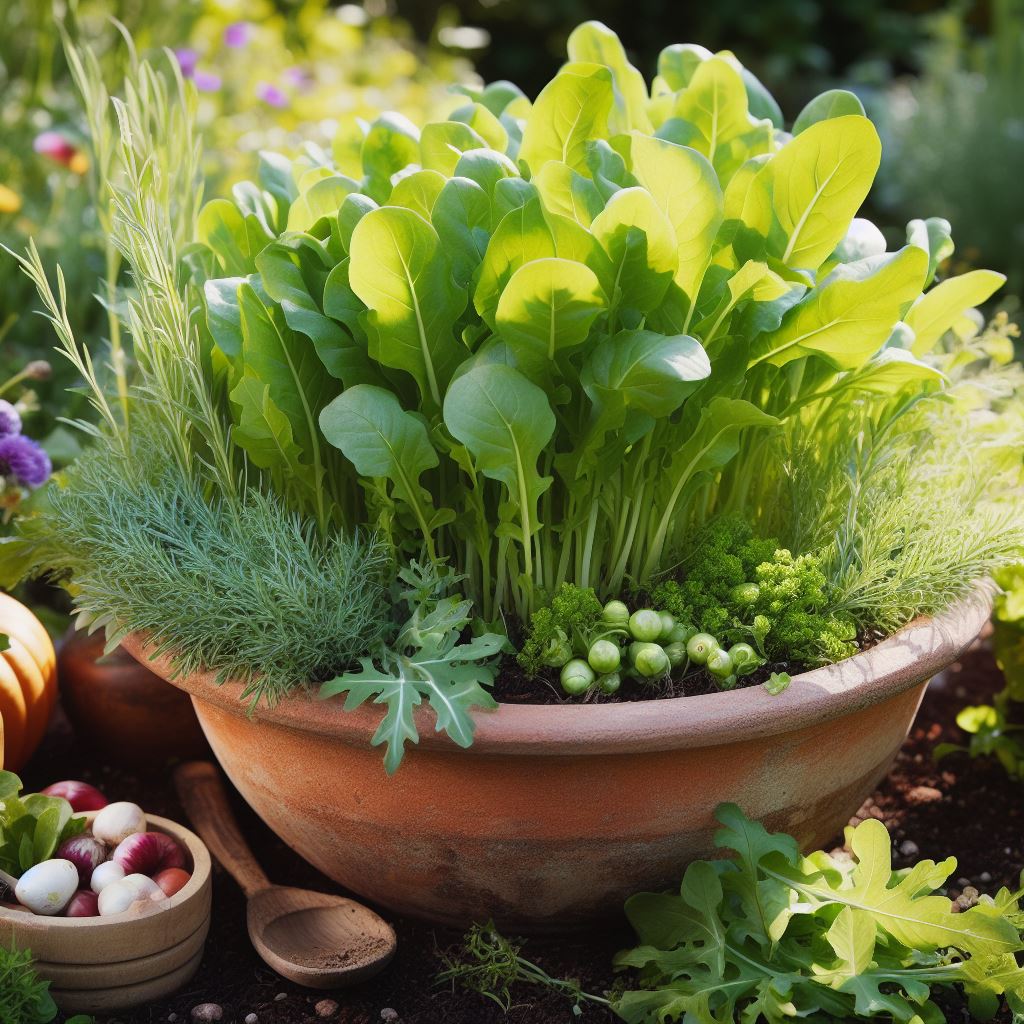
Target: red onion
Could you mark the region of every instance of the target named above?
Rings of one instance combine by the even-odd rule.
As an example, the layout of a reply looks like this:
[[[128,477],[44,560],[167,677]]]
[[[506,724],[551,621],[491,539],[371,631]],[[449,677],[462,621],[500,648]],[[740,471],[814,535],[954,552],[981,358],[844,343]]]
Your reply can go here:
[[[78,870],[80,885],[84,888],[88,887],[94,870],[100,864],[107,860],[109,853],[107,846],[90,835],[78,835],[64,841],[57,850],[55,856],[72,862]]]
[[[93,917],[99,915],[97,894],[91,891],[82,889],[74,894],[64,910],[64,916],[76,918],[81,917]]]
[[[69,802],[74,812],[78,813],[99,810],[106,806],[108,802],[99,790],[87,783],[75,780],[65,780],[53,784],[42,790],[43,795],[58,797],[65,799]]]
[[[185,886],[191,878],[191,874],[182,868],[168,868],[158,873],[153,879],[167,898],[173,896]]]
[[[119,844],[112,855],[112,860],[123,867],[127,875],[135,874],[152,875],[170,868],[183,868],[185,864],[185,852],[177,841],[164,833],[148,832],[130,835]]]

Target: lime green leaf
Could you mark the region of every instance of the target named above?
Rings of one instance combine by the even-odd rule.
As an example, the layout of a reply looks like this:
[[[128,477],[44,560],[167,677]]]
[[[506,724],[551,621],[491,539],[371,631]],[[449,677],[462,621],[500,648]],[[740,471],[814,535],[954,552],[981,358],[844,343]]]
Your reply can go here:
[[[810,101],[799,114],[793,124],[792,134],[796,137],[812,125],[828,119],[850,115],[864,116],[865,112],[862,103],[854,93],[840,89],[833,89],[822,93]]]
[[[879,350],[921,289],[927,267],[927,255],[915,246],[908,246],[896,253],[840,266],[824,283],[788,312],[778,330],[761,336],[752,352],[752,363],[768,362],[779,366],[808,355],[819,355],[838,369],[854,369]]]
[[[636,129],[650,133],[652,129],[647,113],[648,93],[642,74],[630,64],[618,36],[599,21],[588,21],[575,28],[569,37],[567,45],[568,56],[570,61],[605,65],[611,72],[615,88],[615,112],[611,130],[615,133]]]
[[[370,334],[370,353],[380,364],[409,372],[414,377],[427,404],[439,409],[444,389],[462,355],[452,329],[465,304],[465,293],[455,284],[448,259],[432,226],[415,212],[397,207],[382,207],[366,214],[353,231],[349,274],[351,289],[368,308],[366,321]]]
[[[608,68],[597,64],[575,63],[562,69],[540,93],[527,120],[519,153],[520,158],[535,175],[549,159],[560,161],[579,171],[586,170],[586,148],[588,140],[608,137],[608,117],[614,101],[612,76]]]
[[[584,227],[589,227],[602,208],[603,200],[593,181],[559,161],[548,161],[532,179],[547,211],[571,218]]]
[[[468,125],[457,121],[430,122],[423,127],[420,137],[421,164],[425,169],[437,171],[450,178],[454,173],[461,155],[469,150],[485,148],[486,142]]]
[[[293,203],[289,211],[287,227],[289,231],[306,232],[322,218],[336,216],[342,204],[348,195],[358,191],[359,183],[343,175],[332,175],[320,179],[299,195]]]
[[[509,141],[507,132],[498,117],[484,105],[480,103],[474,103],[453,113],[451,120],[464,123],[483,140],[485,146],[499,152],[505,152]]]
[[[434,170],[424,169],[404,177],[396,183],[387,204],[409,209],[417,213],[426,220],[430,221],[434,205],[447,180],[444,175]]]
[[[919,246],[929,253],[929,266],[926,282],[926,286],[931,284],[939,265],[953,253],[955,247],[951,235],[951,224],[943,218],[932,217],[932,218],[911,220],[907,226],[907,243]]]
[[[678,261],[678,246],[674,229],[667,216],[644,188],[632,187],[617,192],[593,221],[592,231],[610,258],[615,275],[617,297],[612,298],[624,307],[647,311],[656,307],[661,301],[676,270]]]
[[[880,162],[881,147],[875,127],[864,117],[849,115],[814,123],[769,159],[753,181],[745,201],[741,220],[760,237],[767,252],[789,266],[813,271],[835,250],[869,191]]]
[[[632,171],[638,180],[649,192],[658,206],[667,216],[676,234],[678,260],[674,279],[688,300],[691,311],[712,254],[712,246],[723,217],[723,195],[715,172],[706,158],[691,149],[634,132],[631,136]]]
[[[393,176],[408,166],[419,162],[420,152],[420,133],[414,124],[401,114],[392,112],[383,114],[372,123],[364,139],[360,157],[365,177],[364,188],[367,194],[379,203],[385,201],[390,193]]]
[[[930,352],[941,338],[968,309],[984,302],[1005,283],[1005,276],[996,272],[987,270],[974,270],[959,276],[948,278],[931,288],[910,310],[905,319],[907,324],[916,333],[912,351],[916,356]]]
[[[468,178],[455,177],[447,181],[437,198],[432,211],[432,222],[444,249],[449,254],[455,279],[462,287],[466,287],[483,258],[490,240],[491,203],[485,191],[475,182]]]
[[[501,294],[496,314],[497,331],[523,366],[553,364],[558,353],[583,344],[595,319],[608,305],[595,273],[583,264],[568,260],[550,257],[527,262],[517,269]]]

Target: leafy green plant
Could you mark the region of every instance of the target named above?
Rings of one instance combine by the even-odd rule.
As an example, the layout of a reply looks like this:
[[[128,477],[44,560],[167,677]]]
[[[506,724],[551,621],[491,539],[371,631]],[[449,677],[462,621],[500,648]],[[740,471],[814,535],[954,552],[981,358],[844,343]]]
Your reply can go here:
[[[49,992],[49,983],[39,978],[32,965],[32,956],[30,952],[0,947],[0,1019],[7,1024],[48,1024],[56,1018],[58,1010]],[[79,1024],[87,1024],[88,1018],[79,1017],[73,1019]]]
[[[446,953],[443,958],[443,968],[436,977],[439,984],[451,984],[485,997],[498,1005],[506,1014],[512,1009],[514,997],[513,988],[521,984],[541,987],[558,993],[571,1001],[573,1016],[581,1016],[586,1003],[610,1005],[606,998],[584,992],[577,981],[553,977],[535,963],[522,956],[522,943],[505,938],[490,921],[485,925],[475,925],[467,933],[460,948]]]
[[[1005,890],[958,914],[949,899],[934,894],[956,869],[956,860],[921,861],[909,870],[891,870],[891,839],[880,821],[869,819],[847,833],[853,859],[844,862],[820,852],[803,857],[794,838],[768,832],[731,804],[719,806],[717,844],[733,854],[735,859],[695,862],[687,868],[678,893],[638,894],[627,901],[626,912],[641,944],[618,955],[616,965],[639,970],[640,986],[616,999],[614,1009],[629,1024],[683,1020],[708,1024],[737,1019],[775,1023],[798,1018],[814,1022],[879,1018],[912,1024],[945,1019],[930,994],[937,987],[956,987],[965,993],[975,1019],[991,1019],[1004,997],[1014,1014],[1024,1013],[1024,971],[1017,962],[1024,922],[1019,903],[1022,894]]]
[[[86,819],[75,815],[66,799],[36,793],[19,796],[23,787],[20,779],[11,772],[0,771],[0,870],[17,877],[36,864],[51,858],[62,841],[85,831]]]
[[[399,602],[407,606],[409,615],[393,637],[371,649],[369,655],[359,658],[361,670],[347,672],[323,684],[319,691],[322,698],[346,693],[345,710],[351,710],[371,698],[387,709],[371,743],[386,745],[385,768],[393,773],[401,763],[406,741],[419,741],[413,711],[425,698],[436,715],[436,731],[443,731],[460,746],[467,747],[473,742],[474,722],[470,712],[473,707],[492,708],[498,706],[487,690],[496,672],[495,657],[508,645],[504,635],[488,632],[462,643],[462,636],[471,619],[472,602],[449,593],[463,578],[438,569],[434,564],[421,565],[415,562],[397,571],[399,580],[404,584]]]
[[[756,538],[749,524],[735,515],[712,522],[693,542],[691,553],[681,564],[682,581],[668,580],[655,587],[651,599],[682,621],[691,623],[698,629],[735,642],[751,641],[763,657],[773,661],[787,660],[811,666],[841,660],[856,652],[856,629],[850,617],[832,612],[831,597],[819,558],[812,554],[794,556],[773,538]]]

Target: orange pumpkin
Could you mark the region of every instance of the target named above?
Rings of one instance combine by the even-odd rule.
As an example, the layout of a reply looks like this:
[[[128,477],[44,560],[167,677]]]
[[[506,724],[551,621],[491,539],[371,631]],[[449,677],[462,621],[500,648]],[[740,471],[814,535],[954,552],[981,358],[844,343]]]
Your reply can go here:
[[[54,646],[44,626],[28,608],[8,595],[0,593],[0,632],[9,638],[9,648],[0,653],[0,763],[5,770],[18,771],[37,747],[43,736],[56,702],[57,688],[56,657]]]

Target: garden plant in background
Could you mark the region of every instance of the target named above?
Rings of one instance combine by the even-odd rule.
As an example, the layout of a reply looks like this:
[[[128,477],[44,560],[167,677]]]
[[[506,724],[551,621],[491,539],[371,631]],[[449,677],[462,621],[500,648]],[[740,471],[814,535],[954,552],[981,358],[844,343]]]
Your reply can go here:
[[[493,671],[558,594],[589,595],[591,611],[621,601],[601,639],[600,664],[620,661],[635,695],[660,696],[675,667],[705,666],[726,687],[763,678],[726,669],[771,658],[772,690],[782,690],[787,668],[845,658],[859,642],[947,607],[1020,550],[1020,421],[991,416],[989,378],[1015,386],[978,343],[979,322],[972,312],[1003,280],[986,270],[938,280],[951,247],[947,222],[914,220],[896,252],[858,212],[879,168],[880,140],[853,94],[829,92],[804,108],[788,130],[765,87],[730,55],[683,44],[664,49],[650,87],[606,28],[590,22],[571,34],[568,63],[532,103],[509,82],[469,91],[451,117],[422,125],[386,113],[364,127],[358,170],[316,145],[294,157],[262,152],[258,179],[204,205],[189,231],[202,172],[192,110],[195,84],[139,63],[112,115],[92,61],[76,61],[94,136],[108,139],[111,240],[130,272],[132,291],[119,311],[137,362],[130,386],[111,398],[33,251],[24,259],[68,356],[90,384],[92,447],[21,524],[20,537],[4,547],[7,578],[46,571],[72,583],[81,623],[106,627],[112,643],[140,628],[187,673],[203,667],[250,682],[249,693],[275,701],[304,683],[387,706],[378,736],[392,771],[417,733],[412,708],[427,700],[441,729],[463,746],[473,739],[473,707],[490,707]],[[209,566],[244,563],[264,546],[272,587],[248,587]],[[312,614],[335,578],[355,611],[330,637],[330,618]],[[573,667],[574,687],[590,700],[605,672]],[[708,540],[722,516],[737,524],[718,550]],[[730,591],[714,591],[715,564],[729,566]],[[375,610],[386,592],[392,624]]]
[[[878,114],[887,149],[876,197],[885,209],[899,215],[918,208],[940,212],[955,224],[963,252],[958,260],[966,266],[991,265],[1008,274],[1010,291],[1019,299],[1024,289],[1024,204],[1015,174],[1024,159],[1024,136],[1019,99],[1024,91],[1024,10],[1018,0],[996,0],[991,6],[991,34],[981,39],[973,38],[966,15],[975,5],[963,3],[932,19],[934,38],[924,50],[923,70],[918,78],[897,82],[883,94]]]

